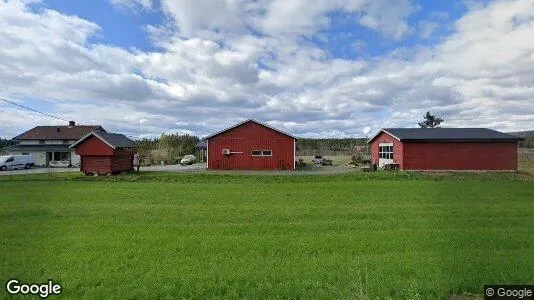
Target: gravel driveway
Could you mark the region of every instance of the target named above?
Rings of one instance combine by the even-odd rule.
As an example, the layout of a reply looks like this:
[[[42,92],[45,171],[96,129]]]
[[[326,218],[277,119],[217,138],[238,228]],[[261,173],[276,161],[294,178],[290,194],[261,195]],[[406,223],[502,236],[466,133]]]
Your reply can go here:
[[[333,174],[347,173],[357,171],[359,171],[359,168],[355,169],[342,167],[343,166],[320,166],[313,164],[308,165],[303,169],[295,171],[236,171],[214,170],[206,170],[206,163],[199,163],[185,166],[179,165],[169,165],[157,166],[141,167],[140,171],[167,172],[204,172],[230,174],[252,174],[275,175],[290,175]],[[50,173],[61,172],[79,172],[79,168],[31,168],[33,169],[22,170],[0,171],[0,176],[28,174]]]
[[[159,166],[141,167],[140,170],[143,171],[173,171],[178,172],[197,171],[201,170],[206,169],[206,164],[202,163],[198,163],[196,164],[184,166],[180,165],[167,165]],[[79,172],[79,168],[31,168],[33,169],[14,170],[4,171],[0,171],[0,176],[12,175],[33,174],[47,173],[66,172]]]

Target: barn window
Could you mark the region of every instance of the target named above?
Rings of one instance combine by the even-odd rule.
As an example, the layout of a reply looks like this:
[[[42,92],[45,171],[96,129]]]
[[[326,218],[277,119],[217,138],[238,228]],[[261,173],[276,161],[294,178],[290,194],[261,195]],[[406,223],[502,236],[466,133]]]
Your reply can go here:
[[[252,156],[262,157],[271,156],[272,156],[272,150],[252,150],[251,152]]]
[[[383,159],[393,159],[393,146],[379,146],[379,157]]]

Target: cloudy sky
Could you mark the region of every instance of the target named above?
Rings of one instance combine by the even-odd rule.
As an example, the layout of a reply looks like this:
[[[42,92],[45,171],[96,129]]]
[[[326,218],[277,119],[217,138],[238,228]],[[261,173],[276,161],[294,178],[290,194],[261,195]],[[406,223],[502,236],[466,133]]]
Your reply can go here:
[[[109,131],[121,132],[134,137],[146,137],[173,132],[204,136],[248,118],[254,118],[299,136],[310,137],[361,137],[367,126],[371,133],[382,127],[415,127],[427,109],[445,118],[444,127],[486,127],[505,131],[534,130],[534,0],[457,1],[441,0],[104,0],[78,1],[52,0],[0,0],[0,97],[82,124],[100,124]],[[10,138],[36,125],[60,124],[64,122],[26,111],[0,101],[0,137]]]

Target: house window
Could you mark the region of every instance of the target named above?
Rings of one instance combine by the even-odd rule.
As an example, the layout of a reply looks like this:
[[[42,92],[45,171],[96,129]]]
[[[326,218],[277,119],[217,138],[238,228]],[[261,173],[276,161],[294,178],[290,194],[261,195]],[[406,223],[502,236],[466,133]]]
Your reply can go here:
[[[28,152],[22,152],[22,155],[30,155],[30,153]]]
[[[393,146],[379,146],[379,157],[383,159],[393,159]]]
[[[261,157],[265,157],[272,156],[272,150],[252,150],[251,153],[252,156]]]
[[[64,143],[62,144],[68,144],[69,142],[69,140],[65,139],[61,141]]]
[[[45,140],[41,140],[43,139],[39,140],[39,144],[45,144]]]
[[[53,152],[53,160],[56,161],[62,161],[69,160],[69,153],[67,152]]]

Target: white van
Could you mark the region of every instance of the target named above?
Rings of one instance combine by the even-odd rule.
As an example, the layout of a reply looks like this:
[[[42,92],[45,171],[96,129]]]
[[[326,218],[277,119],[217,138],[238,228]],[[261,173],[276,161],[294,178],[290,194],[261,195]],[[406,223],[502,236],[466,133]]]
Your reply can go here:
[[[10,155],[6,156],[0,156],[0,171],[10,170],[17,169],[27,169],[33,167],[35,164],[34,158],[30,155]]]

